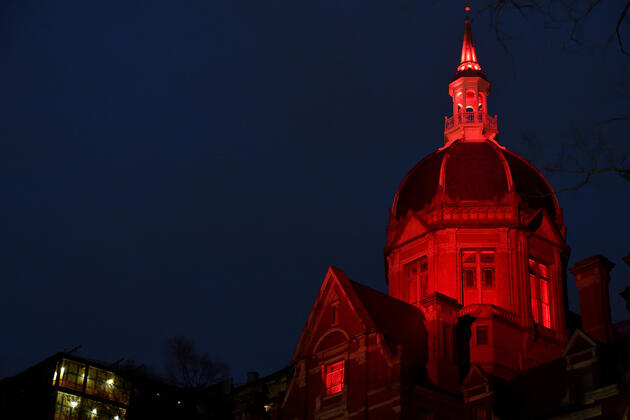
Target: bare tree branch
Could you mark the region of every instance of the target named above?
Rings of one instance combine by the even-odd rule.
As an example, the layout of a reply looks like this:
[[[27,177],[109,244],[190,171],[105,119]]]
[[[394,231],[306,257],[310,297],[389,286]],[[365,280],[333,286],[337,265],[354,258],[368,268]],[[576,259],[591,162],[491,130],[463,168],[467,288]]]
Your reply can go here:
[[[628,1],[620,15],[616,25],[615,31],[620,49],[623,54],[630,56],[630,52],[626,50],[625,50],[622,38],[620,31],[622,24],[626,16],[626,12],[630,9],[630,1]]]
[[[228,367],[223,363],[212,361],[207,353],[200,354],[196,350],[192,341],[184,337],[175,337],[168,340],[165,347],[165,366],[168,379],[176,385],[190,388],[194,388],[211,384],[226,377],[228,373]]]
[[[495,28],[495,33],[498,41],[504,50],[507,50],[505,43],[505,37],[499,28],[501,14],[508,9],[513,9],[527,22],[529,13],[534,13],[544,17],[546,24],[571,24],[568,36],[569,41],[578,45],[582,45],[582,41],[578,38],[577,34],[580,26],[593,12],[596,8],[605,3],[601,0],[591,0],[585,6],[578,9],[576,2],[572,2],[552,0],[532,0],[528,1],[510,0],[490,0],[477,13],[478,15],[485,14],[489,14],[492,24]],[[626,50],[621,32],[622,27],[625,20],[630,9],[630,0],[625,5],[620,14],[614,31],[621,54],[630,56],[630,51]],[[565,13],[558,13],[558,7],[563,7]]]

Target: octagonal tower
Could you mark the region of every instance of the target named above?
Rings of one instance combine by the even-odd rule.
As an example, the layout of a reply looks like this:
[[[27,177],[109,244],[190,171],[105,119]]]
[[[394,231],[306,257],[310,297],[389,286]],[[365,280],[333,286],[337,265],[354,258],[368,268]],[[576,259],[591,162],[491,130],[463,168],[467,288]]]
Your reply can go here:
[[[488,115],[487,108],[491,85],[481,68],[474,49],[470,19],[466,19],[460,64],[448,88],[453,101],[452,116],[445,118],[444,146],[424,158],[408,172],[396,192],[390,216],[385,251],[387,281],[390,295],[420,308],[425,313],[430,339],[428,374],[435,382],[447,389],[457,387],[453,379],[466,365],[475,364],[496,375],[509,378],[522,369],[540,364],[559,356],[567,337],[565,314],[567,302],[565,273],[569,250],[565,238],[566,230],[555,194],[546,179],[533,165],[497,142],[497,117]]]

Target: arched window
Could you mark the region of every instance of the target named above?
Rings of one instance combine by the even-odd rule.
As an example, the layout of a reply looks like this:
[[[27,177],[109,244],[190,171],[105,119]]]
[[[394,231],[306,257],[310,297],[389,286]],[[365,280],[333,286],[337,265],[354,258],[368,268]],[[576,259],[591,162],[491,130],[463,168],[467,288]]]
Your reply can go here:
[[[466,106],[465,118],[465,122],[474,122],[474,108],[471,106]]]

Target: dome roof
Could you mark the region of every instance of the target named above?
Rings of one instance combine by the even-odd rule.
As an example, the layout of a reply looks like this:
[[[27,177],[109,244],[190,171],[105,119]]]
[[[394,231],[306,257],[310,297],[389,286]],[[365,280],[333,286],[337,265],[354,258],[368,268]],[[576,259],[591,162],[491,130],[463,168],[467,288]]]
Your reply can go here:
[[[396,218],[401,218],[410,210],[416,211],[425,208],[439,192],[443,192],[455,200],[469,201],[476,200],[499,200],[508,192],[516,192],[528,207],[535,210],[545,209],[553,220],[557,216],[558,210],[555,194],[542,174],[523,158],[491,141],[479,142],[457,141],[427,156],[414,166],[401,183],[395,197],[392,211]]]

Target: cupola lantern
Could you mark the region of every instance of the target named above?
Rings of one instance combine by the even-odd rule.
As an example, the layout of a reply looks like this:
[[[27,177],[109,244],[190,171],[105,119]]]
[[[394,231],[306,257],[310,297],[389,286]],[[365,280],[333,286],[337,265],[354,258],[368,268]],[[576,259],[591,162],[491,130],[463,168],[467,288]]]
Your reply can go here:
[[[488,139],[496,141],[497,132],[497,117],[488,115],[487,110],[487,97],[490,93],[490,84],[482,70],[477,58],[474,46],[470,19],[467,17],[465,21],[465,29],[460,61],[457,71],[449,86],[449,94],[453,100],[453,109],[451,118],[445,117],[444,143],[448,144],[454,140],[471,141],[481,141]]]

